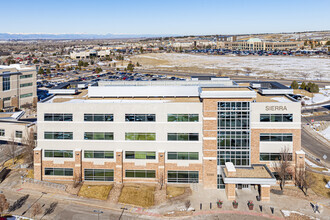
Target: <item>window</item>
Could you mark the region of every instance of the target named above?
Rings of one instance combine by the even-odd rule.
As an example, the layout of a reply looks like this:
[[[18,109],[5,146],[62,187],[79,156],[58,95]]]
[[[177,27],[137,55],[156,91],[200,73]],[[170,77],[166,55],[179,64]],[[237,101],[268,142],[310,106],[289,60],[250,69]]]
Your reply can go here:
[[[113,140],[114,137],[113,132],[85,132],[84,135],[84,139],[87,140]]]
[[[32,78],[32,74],[27,74],[29,75],[20,75],[20,79]]]
[[[199,159],[199,155],[198,152],[168,152],[168,160],[197,160]]]
[[[44,156],[46,157],[63,158],[73,158],[73,151],[71,150],[45,150],[44,152]]]
[[[243,131],[219,131],[218,134],[218,149],[249,149],[249,133],[251,133],[247,130]]]
[[[293,114],[260,114],[260,122],[293,122]]]
[[[277,161],[281,160],[281,155],[283,154],[279,153],[260,153],[260,161]],[[288,153],[288,160],[291,161],[292,161],[292,153]]]
[[[156,117],[155,114],[125,114],[125,121],[136,122],[154,122],[156,121]]]
[[[102,121],[106,122],[113,121],[114,119],[113,114],[84,114],[84,121],[100,121],[98,122]]]
[[[260,142],[292,142],[292,133],[260,133]]]
[[[199,115],[197,114],[168,114],[168,122],[198,122],[199,120]]]
[[[154,133],[125,133],[125,140],[134,141],[155,141],[156,139],[156,134]]]
[[[3,91],[7,91],[10,90],[10,75],[6,76],[3,76]]]
[[[221,150],[217,152],[217,156],[218,160],[217,164],[222,166],[225,165],[225,162],[231,162],[236,166],[249,166],[250,164],[250,160],[249,151],[239,150]]]
[[[22,131],[15,131],[15,137],[18,138],[22,138]]]
[[[114,170],[112,169],[84,169],[84,180],[87,181],[113,181],[114,179]]]
[[[49,113],[45,113],[44,116],[44,121],[72,121],[73,119],[73,118],[72,114],[56,113],[57,114],[53,113],[55,114]]]
[[[44,139],[57,139],[72,140],[73,138],[73,132],[44,132]]]
[[[125,158],[128,159],[156,159],[156,152],[137,151],[126,151],[125,154]]]
[[[198,133],[168,133],[168,141],[197,141],[199,140],[199,136]]]
[[[168,182],[171,183],[198,183],[199,179],[199,172],[197,171],[168,171],[168,175],[167,173],[168,178]]]
[[[85,149],[84,154],[84,158],[96,158],[109,159],[113,159],[114,157],[114,152],[112,151],[86,151]]]
[[[155,170],[125,170],[125,177],[130,178],[155,178]]]
[[[10,101],[11,99],[11,97],[4,97],[3,99],[4,103],[6,101]]]
[[[45,175],[50,176],[73,176],[73,169],[71,168],[45,168]]]
[[[30,93],[26,93],[28,94],[24,94],[20,95],[20,98],[23,98],[30,97],[34,94]]]
[[[5,136],[5,130],[4,129],[0,129],[0,136]]]
[[[30,83],[26,83],[20,84],[20,88],[32,86],[32,82]]]

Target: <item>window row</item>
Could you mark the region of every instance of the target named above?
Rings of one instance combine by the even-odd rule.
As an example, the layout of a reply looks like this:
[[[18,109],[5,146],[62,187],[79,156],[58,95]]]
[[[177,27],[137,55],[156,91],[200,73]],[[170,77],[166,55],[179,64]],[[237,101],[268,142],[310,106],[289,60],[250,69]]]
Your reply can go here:
[[[44,116],[44,121],[71,121],[73,120],[73,116],[72,114],[56,113],[45,113]]]
[[[167,116],[168,122],[198,122],[199,120],[199,115],[197,114],[168,114],[168,118]]]
[[[168,122],[198,122],[199,120],[199,115],[197,114],[168,114]],[[125,121],[130,122],[155,122],[156,120],[156,115],[154,114],[125,114]],[[114,115],[112,114],[84,114],[84,121],[87,121],[110,122],[114,121]],[[44,116],[44,120],[47,121],[72,121],[72,114],[59,114],[45,113]],[[71,120],[50,120],[50,115],[71,115]],[[31,95],[32,97],[32,92]]]
[[[261,114],[260,117],[260,122],[293,122],[293,114]]]
[[[32,78],[32,74],[27,74],[29,75],[20,75],[20,79]]]
[[[197,133],[168,133],[168,141],[198,141],[199,139],[199,134]]]
[[[57,139],[72,140],[73,138],[73,132],[45,132],[44,135],[44,139]]]
[[[156,121],[156,117],[155,114],[125,114],[125,121],[136,122],[146,122],[146,121],[150,122],[154,122]]]
[[[197,152],[168,152],[167,155],[168,160],[198,160],[199,158],[199,153]]]
[[[125,140],[130,141],[155,141],[156,139],[156,133],[135,133],[127,132],[129,133],[125,133]],[[199,139],[199,134],[197,133],[168,133],[168,141],[198,141]],[[84,135],[84,140],[114,140],[114,133],[112,132],[85,132]],[[44,139],[59,139],[72,140],[73,138],[73,132],[44,132]]]
[[[84,114],[84,121],[113,121],[114,119],[113,114]]]
[[[71,168],[45,168],[44,171],[45,171],[45,175],[50,176],[73,176],[73,169]]]
[[[73,158],[73,150],[46,150],[44,151],[44,155],[45,157],[62,158]]]
[[[218,110],[249,110],[250,106],[250,102],[218,102]]]
[[[261,133],[260,136],[260,141],[263,142],[292,142],[293,138],[292,133]]]
[[[146,151],[126,151],[125,154],[125,158],[128,159],[156,159],[156,152]]]
[[[32,86],[32,82],[28,83],[26,83],[20,84],[20,88],[22,88]]]
[[[260,153],[260,161],[277,161],[281,160],[281,156],[284,154],[278,153]],[[287,156],[288,156],[288,160],[291,161],[292,161],[292,153],[288,153]]]
[[[96,158],[109,159],[113,159],[114,157],[114,151],[91,151],[85,150],[84,153],[84,158]]]
[[[30,97],[34,94],[30,93],[26,93],[28,94],[24,94],[20,95],[20,98],[23,98]]]
[[[218,161],[218,165],[225,165],[225,162],[231,162],[236,166],[249,166],[250,164],[250,160],[249,151],[218,151],[217,154]]]
[[[128,132],[130,133],[125,133],[125,140],[134,141],[155,141],[156,139],[156,134],[154,133],[132,133]]]
[[[156,177],[156,173],[155,170],[125,170],[125,177],[130,178],[154,178]]]
[[[167,171],[167,179],[168,183],[199,183],[199,171]],[[84,181],[114,181],[114,169],[84,169]],[[156,170],[125,170],[125,178],[156,178]],[[73,168],[44,168],[44,175],[49,176],[73,176]]]
[[[84,135],[84,139],[87,140],[113,140],[114,138],[113,132],[85,132]]]

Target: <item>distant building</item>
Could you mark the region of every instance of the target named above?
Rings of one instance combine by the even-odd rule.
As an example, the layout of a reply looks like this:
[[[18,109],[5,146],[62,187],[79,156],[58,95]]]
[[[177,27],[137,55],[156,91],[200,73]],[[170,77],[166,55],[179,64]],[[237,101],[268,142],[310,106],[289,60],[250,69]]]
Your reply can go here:
[[[88,51],[81,51],[77,52],[75,51],[70,53],[70,58],[73,59],[87,59],[93,57],[105,57],[110,55],[110,50],[104,50],[98,51],[94,50],[90,50]]]
[[[293,50],[298,49],[304,46],[304,42],[302,41],[282,41],[284,42],[276,41],[264,41],[258,38],[251,38],[251,39],[243,41],[222,41],[218,42],[218,47],[220,48],[234,50],[263,50],[267,51],[274,50],[288,50],[292,49]]]
[[[27,104],[36,104],[38,100],[37,96],[36,77],[37,73],[36,72],[36,68],[31,66],[26,66],[17,64],[13,64],[9,66],[0,65],[0,108],[1,110],[5,109],[9,109],[14,107],[21,108],[22,105]]]

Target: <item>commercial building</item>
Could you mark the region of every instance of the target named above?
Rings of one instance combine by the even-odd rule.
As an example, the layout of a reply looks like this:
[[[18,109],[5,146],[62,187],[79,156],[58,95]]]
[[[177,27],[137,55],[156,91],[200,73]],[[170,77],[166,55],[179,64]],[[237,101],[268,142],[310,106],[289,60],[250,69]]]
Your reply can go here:
[[[254,51],[263,50],[267,51],[276,50],[294,50],[299,49],[304,46],[304,42],[302,41],[264,41],[258,38],[252,38],[248,40],[234,41],[222,41],[218,42],[218,47],[220,48],[234,50],[247,50]]]
[[[304,154],[301,150],[301,103],[292,102],[279,92],[274,91],[272,96],[261,94],[261,90],[276,89],[268,85],[264,89],[262,83],[253,89],[248,83],[239,84],[227,78],[213,78],[206,80],[195,79],[186,81],[100,81],[98,86],[92,86],[76,95],[67,97],[59,96],[38,104],[38,146],[35,150],[34,169],[35,179],[50,181],[71,181],[77,177],[86,182],[110,182],[123,183],[132,182],[155,183],[163,181],[167,184],[199,184],[205,188],[214,189],[225,189],[229,199],[235,199],[235,188],[239,189],[260,186],[261,200],[269,200],[270,186],[276,184],[276,174],[274,167],[284,148],[289,152],[291,175],[300,164],[304,164]]]
[[[93,50],[89,50],[85,51],[74,51],[70,53],[70,58],[73,59],[86,59],[94,57],[105,57],[110,55],[111,54],[110,50],[103,50],[99,51]]]
[[[27,104],[35,104],[36,106],[38,100],[37,96],[36,75],[37,75],[35,66],[31,67],[17,64],[13,64],[9,66],[5,66],[1,65],[0,68],[0,109],[4,110],[8,109],[10,111],[15,107],[20,109],[22,105]]]

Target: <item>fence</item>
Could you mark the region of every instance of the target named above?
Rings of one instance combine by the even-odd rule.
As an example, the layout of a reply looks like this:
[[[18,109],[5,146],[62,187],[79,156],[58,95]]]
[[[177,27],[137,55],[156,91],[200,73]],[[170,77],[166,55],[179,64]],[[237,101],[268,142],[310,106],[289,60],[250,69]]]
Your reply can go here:
[[[65,191],[67,187],[67,186],[63,184],[55,183],[44,181],[34,179],[23,177],[22,178],[22,183],[28,183],[37,184],[45,187],[49,187],[51,188],[60,190]]]

